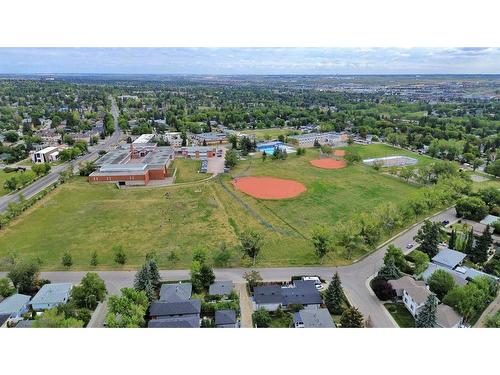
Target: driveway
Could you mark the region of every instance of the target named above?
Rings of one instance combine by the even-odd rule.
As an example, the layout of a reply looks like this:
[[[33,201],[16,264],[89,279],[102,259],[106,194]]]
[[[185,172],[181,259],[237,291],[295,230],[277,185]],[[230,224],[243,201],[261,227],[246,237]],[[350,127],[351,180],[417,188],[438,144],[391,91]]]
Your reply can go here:
[[[218,148],[218,150],[222,150],[223,153],[221,157],[216,156],[209,158],[208,157],[208,161],[207,172],[215,175],[219,174],[224,173],[225,159],[225,154],[226,150],[223,146],[222,148]]]
[[[412,241],[422,224],[421,222],[398,235],[389,242],[370,255],[351,265],[339,267],[301,267],[279,268],[256,268],[260,273],[264,281],[275,281],[290,280],[291,276],[298,275],[317,275],[329,281],[335,272],[339,273],[346,295],[352,304],[357,307],[366,319],[370,318],[373,327],[396,327],[384,307],[376,297],[368,288],[366,283],[368,278],[375,274],[383,263],[383,258],[389,244],[393,244],[407,252],[406,245]],[[97,273],[103,278],[110,294],[118,294],[121,288],[132,286],[136,271],[98,271]],[[59,272],[42,272],[41,277],[46,278],[54,282],[64,282],[79,283],[86,271],[63,271]],[[214,269],[217,280],[231,280],[236,284],[245,282],[242,275],[249,269],[237,268],[230,269]],[[166,280],[177,280],[189,278],[189,270],[165,270],[160,272],[162,278]],[[446,220],[452,222],[456,220],[455,209],[450,208],[434,216],[430,220],[440,222]],[[5,273],[0,273],[0,277],[4,277]]]

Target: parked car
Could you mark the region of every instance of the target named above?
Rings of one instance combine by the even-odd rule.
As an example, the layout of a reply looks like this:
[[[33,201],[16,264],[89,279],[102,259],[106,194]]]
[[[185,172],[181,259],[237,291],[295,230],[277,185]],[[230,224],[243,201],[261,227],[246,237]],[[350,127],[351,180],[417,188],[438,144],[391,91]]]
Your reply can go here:
[[[448,220],[444,220],[443,222],[442,220],[442,224],[446,226],[447,225],[450,223]]]
[[[316,288],[316,289],[321,290],[322,288],[322,284],[320,278],[316,276],[304,276],[303,275],[302,280],[307,281],[314,281]]]
[[[407,244],[406,248],[409,249],[413,248],[414,246],[414,244],[410,243],[408,244]]]

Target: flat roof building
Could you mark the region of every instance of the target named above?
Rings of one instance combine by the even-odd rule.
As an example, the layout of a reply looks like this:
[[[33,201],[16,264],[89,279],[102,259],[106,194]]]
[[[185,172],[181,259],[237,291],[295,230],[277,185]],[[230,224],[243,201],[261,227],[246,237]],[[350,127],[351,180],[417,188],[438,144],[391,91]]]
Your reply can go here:
[[[67,302],[70,296],[70,293],[73,286],[71,283],[55,283],[53,284],[45,284],[31,300],[30,304],[34,310],[47,310]]]

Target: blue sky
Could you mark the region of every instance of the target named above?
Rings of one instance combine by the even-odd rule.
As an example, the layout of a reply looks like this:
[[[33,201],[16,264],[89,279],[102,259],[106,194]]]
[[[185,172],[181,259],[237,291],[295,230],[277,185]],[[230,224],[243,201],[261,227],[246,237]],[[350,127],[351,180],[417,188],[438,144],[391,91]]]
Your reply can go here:
[[[0,48],[0,74],[41,73],[109,73],[132,74],[438,74],[442,73],[457,74],[500,74],[500,48],[465,47],[465,48],[226,48]]]

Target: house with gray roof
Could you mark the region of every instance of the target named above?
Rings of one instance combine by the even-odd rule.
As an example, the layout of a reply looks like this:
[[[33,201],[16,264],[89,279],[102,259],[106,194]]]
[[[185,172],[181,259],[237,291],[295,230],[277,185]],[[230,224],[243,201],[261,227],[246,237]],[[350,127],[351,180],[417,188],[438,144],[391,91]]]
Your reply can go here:
[[[176,302],[170,302],[156,301],[151,303],[149,315],[151,319],[164,319],[173,317],[177,317],[196,316],[199,318],[201,310],[201,300],[195,299],[196,300],[191,300]]]
[[[480,221],[480,223],[486,225],[490,225],[490,226],[495,223],[495,222],[500,220],[500,217],[493,215],[488,215]]]
[[[407,309],[413,317],[417,316],[419,311],[424,305],[428,297],[432,294],[423,281],[417,281],[410,276],[406,275],[398,279],[388,281],[395,291],[397,296],[404,304]]]
[[[303,305],[309,308],[319,308],[323,302],[320,294],[316,287],[315,282],[311,280],[295,280],[292,284],[283,286],[275,285],[270,285],[255,287],[254,290],[253,302],[256,309],[263,308],[269,311],[274,311],[282,306],[286,307],[290,305]]]
[[[463,317],[458,314],[454,309],[447,305],[443,304],[439,304],[437,308],[436,315],[436,326],[440,328],[458,328],[462,326],[463,322]]]
[[[331,316],[327,308],[319,308],[317,309],[303,309],[298,312],[294,313],[294,328],[335,328],[335,325]]]
[[[238,323],[236,314],[235,310],[229,309],[225,310],[217,310],[215,313],[215,322],[216,328],[238,328]]]
[[[4,299],[0,304],[0,315],[8,315],[8,320],[15,322],[22,320],[22,315],[28,312],[29,310],[28,304],[31,298],[30,296],[21,294],[14,294]]]
[[[176,283],[174,284],[162,284],[160,291],[160,296],[159,300],[163,302],[177,302],[186,301],[191,298],[192,290],[192,283]]]
[[[461,252],[453,250],[446,247],[439,251],[437,255],[432,258],[432,262],[439,265],[446,267],[450,269],[454,269],[456,267],[461,264],[467,255]]]
[[[209,286],[209,295],[214,295],[227,296],[233,291],[234,287],[234,285],[232,281],[215,281],[214,283]]]
[[[200,328],[200,317],[196,315],[191,316],[172,317],[150,320],[148,323],[148,328]]]
[[[45,284],[38,292],[33,298],[30,303],[33,310],[38,311],[50,309],[59,305],[64,304],[68,301],[70,296],[71,290],[73,286],[71,283],[55,283],[53,284]]]

